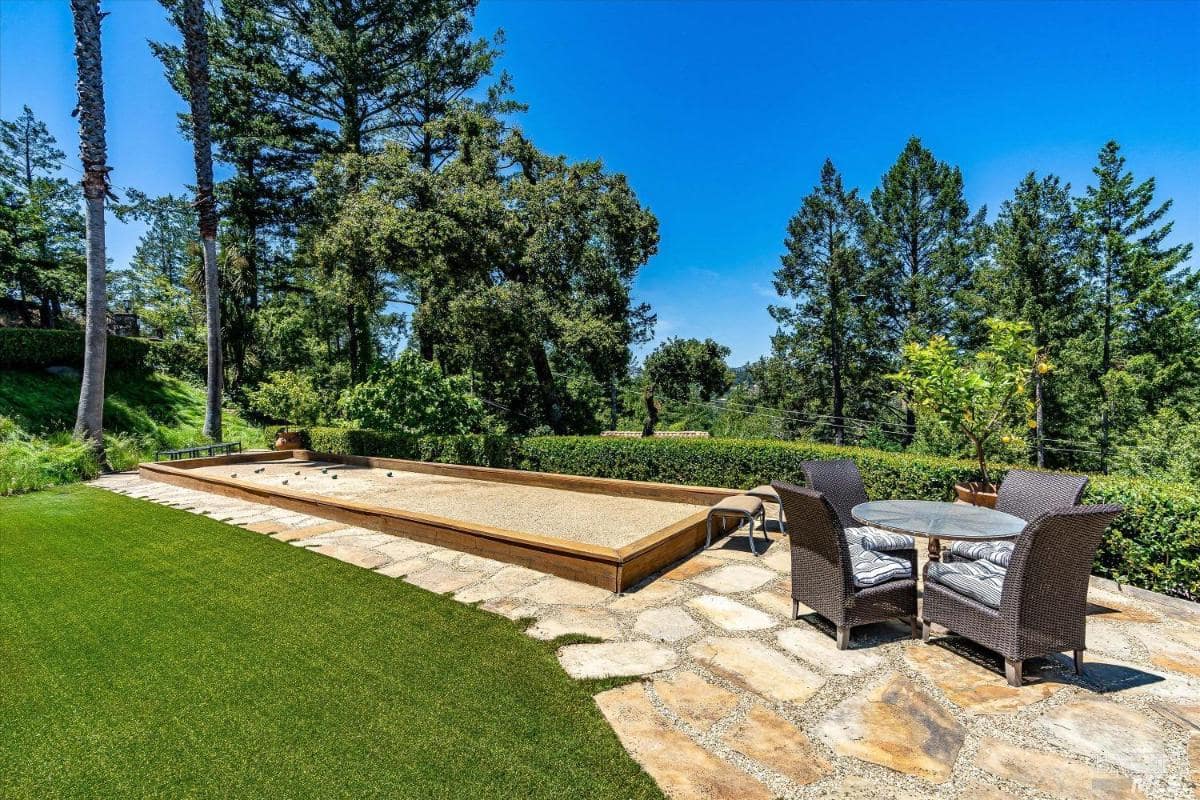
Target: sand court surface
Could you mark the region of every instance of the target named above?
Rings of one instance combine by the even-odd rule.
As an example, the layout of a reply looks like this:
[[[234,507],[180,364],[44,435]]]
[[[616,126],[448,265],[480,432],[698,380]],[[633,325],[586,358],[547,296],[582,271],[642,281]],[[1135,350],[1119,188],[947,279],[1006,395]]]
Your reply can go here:
[[[557,538],[573,542],[619,548],[633,543],[654,532],[704,510],[707,506],[523,485],[521,484],[309,460],[285,460],[254,463],[239,463],[194,468],[194,474],[255,483],[266,487],[283,489],[369,504],[374,506],[443,517],[469,523]]]

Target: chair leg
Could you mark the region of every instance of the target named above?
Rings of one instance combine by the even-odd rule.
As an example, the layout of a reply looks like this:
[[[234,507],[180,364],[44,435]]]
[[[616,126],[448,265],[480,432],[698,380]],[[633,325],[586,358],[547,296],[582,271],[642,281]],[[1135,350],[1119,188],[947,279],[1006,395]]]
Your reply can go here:
[[[918,617],[914,616],[910,618],[910,638],[914,640],[919,638],[923,638],[919,628],[921,628]]]
[[[931,635],[931,624],[928,620],[921,619],[921,638],[924,643],[928,643]]]
[[[749,529],[748,538],[750,547],[752,554],[756,556],[759,555],[754,542],[754,517],[751,513],[747,515]]]
[[[1020,687],[1022,684],[1022,677],[1023,661],[1019,660],[1015,660],[1005,659],[1005,668],[1006,678],[1009,685],[1015,687]]]
[[[712,516],[708,515],[706,522],[706,540],[704,549],[708,549],[711,545],[712,533]]]
[[[837,626],[837,649],[842,650],[846,650],[849,648],[850,630],[850,626]]]
[[[792,619],[797,620],[799,616],[799,601],[794,599],[793,598],[792,605]]]
[[[1078,676],[1082,674],[1083,668],[1083,659],[1084,649],[1077,649],[1073,651],[1073,658],[1074,674]]]

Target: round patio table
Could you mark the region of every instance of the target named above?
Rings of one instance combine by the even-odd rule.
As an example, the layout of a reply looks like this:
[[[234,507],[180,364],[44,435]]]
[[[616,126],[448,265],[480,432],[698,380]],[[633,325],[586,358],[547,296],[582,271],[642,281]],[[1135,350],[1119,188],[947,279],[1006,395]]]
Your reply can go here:
[[[1024,528],[1027,522],[1019,517],[984,507],[958,503],[917,500],[883,500],[858,504],[851,509],[851,516],[863,524],[894,532],[928,538],[928,551],[930,560],[940,560],[942,539],[952,540],[977,541],[1015,538]]]

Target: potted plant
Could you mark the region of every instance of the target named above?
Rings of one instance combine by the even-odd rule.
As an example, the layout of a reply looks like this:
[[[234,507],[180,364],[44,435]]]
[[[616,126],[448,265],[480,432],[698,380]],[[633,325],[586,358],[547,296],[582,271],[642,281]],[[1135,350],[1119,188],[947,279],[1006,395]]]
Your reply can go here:
[[[1022,438],[1013,432],[1018,426],[1034,427],[1035,423],[1029,418],[1035,408],[1028,392],[1029,380],[1034,371],[1044,375],[1052,369],[1030,341],[1031,327],[1026,323],[987,319],[988,338],[985,346],[973,354],[962,354],[942,336],[933,336],[927,344],[909,343],[903,348],[904,366],[893,378],[904,387],[919,414],[965,437],[971,446],[979,468],[979,480],[956,484],[958,499],[974,504],[995,507],[996,487],[990,479],[987,461],[990,450],[998,440],[1008,445]]]

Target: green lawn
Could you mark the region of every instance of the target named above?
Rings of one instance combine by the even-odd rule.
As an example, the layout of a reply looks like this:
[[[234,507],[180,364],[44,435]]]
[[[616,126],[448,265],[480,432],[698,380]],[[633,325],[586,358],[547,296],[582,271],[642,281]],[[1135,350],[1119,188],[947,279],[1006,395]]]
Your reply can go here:
[[[656,786],[623,751],[583,686],[562,673],[549,646],[527,638],[509,621],[393,580],[198,516],[82,486],[0,499],[0,796],[7,798],[155,796],[184,797],[661,798]]]

